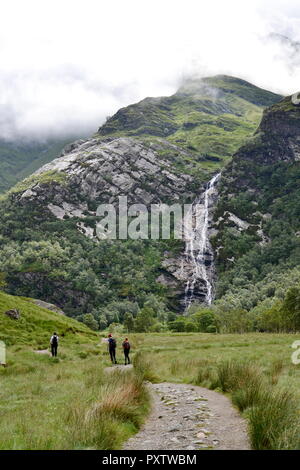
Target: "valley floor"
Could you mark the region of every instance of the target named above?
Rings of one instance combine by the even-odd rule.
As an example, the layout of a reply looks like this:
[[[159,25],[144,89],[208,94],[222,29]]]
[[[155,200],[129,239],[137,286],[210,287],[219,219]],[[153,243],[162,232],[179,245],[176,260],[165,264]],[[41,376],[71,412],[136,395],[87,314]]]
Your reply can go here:
[[[229,334],[181,333],[153,333],[155,334],[136,335],[139,344],[139,348],[149,359],[158,378],[172,382],[194,383],[200,369],[204,366],[214,367],[221,361],[235,361],[248,362],[260,368],[265,376],[277,381],[279,386],[287,387],[295,393],[300,401],[300,366],[292,363],[292,354],[296,351],[292,346],[295,341],[300,340],[300,334],[275,334],[263,333]],[[276,370],[279,372],[275,378]]]
[[[300,365],[292,364],[291,356],[294,351],[291,344],[300,339],[299,335],[277,334],[234,334],[228,335],[189,333],[161,333],[157,334],[129,334],[134,362],[134,368],[127,368],[125,373],[117,368],[111,368],[105,344],[95,340],[89,344],[75,343],[61,346],[58,359],[53,359],[46,354],[36,354],[33,346],[13,345],[8,347],[6,368],[0,368],[0,449],[120,449],[143,425],[149,412],[150,403],[148,390],[143,381],[151,382],[158,393],[165,397],[161,404],[165,410],[178,410],[180,431],[173,431],[176,439],[185,434],[185,425],[180,425],[185,416],[195,414],[192,409],[181,415],[185,392],[191,390],[188,399],[199,414],[199,422],[191,421],[191,442],[182,445],[174,440],[173,445],[177,448],[195,447],[195,434],[204,433],[198,439],[204,443],[195,448],[217,447],[223,445],[214,418],[218,414],[208,402],[200,399],[218,396],[221,404],[230,398],[246,419],[252,448],[299,448]],[[196,385],[226,393],[229,397],[204,389],[198,389]],[[124,362],[119,348],[117,353],[118,363]],[[137,435],[132,448],[140,447]],[[119,347],[123,337],[116,335]],[[236,428],[243,433],[243,423]]]

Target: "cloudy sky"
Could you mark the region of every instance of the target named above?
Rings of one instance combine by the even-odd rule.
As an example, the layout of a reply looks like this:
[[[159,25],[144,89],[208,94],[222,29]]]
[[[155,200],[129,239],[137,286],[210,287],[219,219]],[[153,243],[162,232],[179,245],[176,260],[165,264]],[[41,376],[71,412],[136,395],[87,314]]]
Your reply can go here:
[[[0,48],[0,138],[11,139],[58,137],[68,135],[80,136],[95,131],[102,122],[119,108],[146,97],[172,94],[184,78],[191,75],[204,76],[220,73],[230,74],[244,78],[260,86],[285,94],[300,90],[300,46],[295,48],[291,42],[279,39],[278,35],[288,36],[294,42],[300,41],[300,2],[291,0],[127,0],[0,0],[1,8]]]

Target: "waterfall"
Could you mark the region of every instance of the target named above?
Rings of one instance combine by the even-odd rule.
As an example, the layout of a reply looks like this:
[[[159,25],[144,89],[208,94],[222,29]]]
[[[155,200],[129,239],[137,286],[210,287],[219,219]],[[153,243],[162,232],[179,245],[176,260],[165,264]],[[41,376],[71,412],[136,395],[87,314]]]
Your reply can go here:
[[[208,183],[204,192],[196,199],[192,205],[191,210],[184,225],[186,237],[185,254],[185,258],[192,268],[192,274],[186,283],[184,302],[186,310],[189,308],[195,297],[195,288],[198,283],[204,284],[203,289],[205,293],[205,304],[211,305],[213,298],[213,278],[212,271],[213,255],[209,240],[209,227],[210,205],[212,197],[215,193],[215,186],[220,177],[220,173],[218,173]]]

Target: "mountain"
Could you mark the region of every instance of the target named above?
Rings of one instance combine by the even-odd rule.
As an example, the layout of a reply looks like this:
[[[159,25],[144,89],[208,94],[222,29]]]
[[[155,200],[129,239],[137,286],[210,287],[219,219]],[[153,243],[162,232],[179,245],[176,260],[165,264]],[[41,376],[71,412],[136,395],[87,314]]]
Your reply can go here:
[[[157,326],[168,317],[168,310],[182,310],[187,283],[193,274],[196,265],[184,256],[184,246],[181,240],[98,240],[95,235],[96,211],[99,204],[117,202],[119,195],[127,195],[129,203],[181,203],[192,202],[204,194],[209,180],[231,159],[231,155],[256,129],[265,106],[279,101],[281,97],[233,77],[218,76],[199,80],[186,81],[174,96],[163,98],[147,98],[141,102],[120,110],[103,125],[93,137],[69,144],[58,158],[45,165],[28,178],[14,187],[2,198],[0,206],[0,261],[10,293],[38,298],[55,303],[70,315],[79,316],[89,311],[100,322],[122,322],[126,313],[136,315],[139,309],[150,306],[156,316]],[[200,297],[206,296],[207,286],[200,280],[196,294]]]
[[[214,235],[212,241],[217,254],[217,264],[219,273],[218,296],[234,296],[238,306],[252,308],[261,301],[275,297],[282,298],[287,288],[293,285],[299,284],[300,278],[300,202],[300,107],[293,104],[290,96],[264,111],[260,126],[251,139],[239,149],[223,172],[219,190],[219,197],[214,216]]]
[[[28,176],[43,165],[51,160],[58,155],[65,145],[70,142],[70,139],[57,139],[42,143],[38,142],[22,142],[24,141],[9,142],[4,140],[0,140],[0,193],[4,192],[21,180]]]
[[[170,97],[154,98],[147,98],[138,103],[121,109],[98,130],[98,135],[102,137],[110,137],[133,136],[144,139],[162,138],[188,151],[193,164],[208,172],[214,172],[228,161],[233,153],[239,148],[241,142],[256,129],[261,117],[262,109],[279,101],[281,96],[257,87],[243,80],[229,76],[221,75],[202,79],[186,80],[176,93]]]

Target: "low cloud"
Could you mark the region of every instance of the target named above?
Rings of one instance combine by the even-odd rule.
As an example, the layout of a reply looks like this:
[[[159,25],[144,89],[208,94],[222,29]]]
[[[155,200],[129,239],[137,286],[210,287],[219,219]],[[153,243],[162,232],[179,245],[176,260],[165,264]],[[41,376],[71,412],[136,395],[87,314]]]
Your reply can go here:
[[[38,0],[12,0],[1,7],[2,27],[0,33],[0,138],[9,140],[22,139],[46,139],[51,137],[82,136],[94,132],[105,119],[122,107],[148,96],[160,96],[174,93],[183,79],[192,76],[198,77],[221,73],[234,75],[276,92],[290,94],[300,89],[299,29],[300,17],[300,7],[293,1],[252,0],[243,2],[235,0],[222,1],[176,0],[129,1],[113,0],[107,2],[96,0],[76,1]]]

